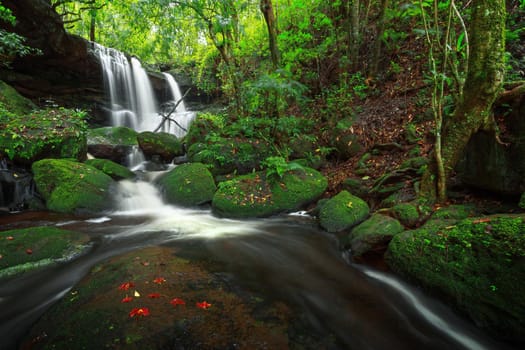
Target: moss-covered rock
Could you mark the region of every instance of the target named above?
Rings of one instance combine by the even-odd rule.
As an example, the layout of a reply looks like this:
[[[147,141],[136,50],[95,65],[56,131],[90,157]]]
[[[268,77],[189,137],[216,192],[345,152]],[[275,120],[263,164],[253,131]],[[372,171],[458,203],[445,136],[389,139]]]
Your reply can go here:
[[[327,184],[326,178],[316,170],[304,167],[304,168],[287,171],[278,179],[273,178],[268,179],[265,172],[259,172],[237,177],[231,180],[220,183],[218,189],[213,198],[212,204],[213,212],[221,216],[238,218],[259,217],[265,217],[285,212],[291,212],[313,202],[326,190]]]
[[[416,205],[409,203],[402,203],[394,205],[391,209],[391,212],[395,218],[397,218],[404,226],[411,227],[415,226],[419,220],[420,215]]]
[[[477,215],[478,213],[476,206],[472,204],[455,204],[444,207],[441,207],[432,214],[432,219],[450,219],[459,220],[464,219],[468,217]]]
[[[84,120],[85,113],[61,108],[59,109],[41,110],[19,115],[10,114],[4,115],[0,118],[0,157],[5,156],[17,163],[27,165],[44,158],[74,158],[78,160],[85,160],[87,149],[85,132],[87,125]]]
[[[130,179],[135,177],[135,173],[125,167],[110,160],[106,159],[87,159],[84,163],[88,165],[96,168],[100,170],[111,177],[115,180]]]
[[[46,201],[46,205],[49,210],[68,213],[85,212],[97,212],[110,209],[111,205],[110,188],[114,183],[113,179],[101,171],[88,165],[67,160],[51,159],[45,159],[37,162],[33,163],[32,168],[34,175],[34,180],[38,191]]]
[[[403,231],[403,227],[399,221],[391,217],[380,214],[373,214],[371,217],[355,227],[347,238],[350,243],[350,248],[353,256],[358,257],[370,251],[385,250],[393,236]]]
[[[456,223],[450,220],[430,220],[423,227],[396,235],[390,242],[386,256],[387,263],[395,271],[422,285],[425,289],[442,296],[467,315],[480,327],[503,339],[519,343],[525,343],[525,299],[520,291],[525,291],[525,216],[496,216],[465,219]]]
[[[210,170],[214,176],[234,173],[239,174],[245,174],[261,168],[260,163],[272,154],[270,145],[267,142],[255,139],[227,138],[217,137],[210,143],[197,143],[192,145],[188,150],[188,157],[190,161],[203,163],[210,166]]]
[[[187,133],[184,138],[185,141],[189,147],[194,144],[199,143],[206,143],[206,137],[214,132],[218,132],[223,129],[226,124],[226,120],[223,116],[210,113],[199,113],[191,124],[189,129]]]
[[[354,133],[352,126],[355,120],[355,117],[348,117],[339,121],[333,131],[333,145],[336,149],[337,153],[341,159],[347,159],[356,155],[361,151],[362,147],[361,143],[359,141],[358,135]]]
[[[351,194],[347,191],[344,190],[326,202],[321,208],[319,214],[319,222],[322,228],[329,232],[341,232],[354,226],[363,221],[369,214],[370,210],[368,204],[362,199]]]
[[[109,159],[120,164],[124,164],[127,156],[133,147],[138,147],[137,137],[138,133],[134,130],[129,128],[119,126],[121,127],[105,127],[88,130],[87,135],[88,152],[97,158]]]
[[[143,132],[137,135],[138,144],[145,155],[147,157],[159,156],[164,162],[171,162],[175,157],[184,155],[184,151],[182,143],[175,135],[163,132],[156,133],[152,132]]]
[[[158,178],[156,182],[160,187],[165,199],[170,203],[183,206],[197,206],[211,201],[216,190],[216,186],[213,177],[205,165],[201,163],[186,163],[176,167],[169,172]]]
[[[368,177],[364,179],[360,178],[348,178],[343,181],[342,185],[344,190],[345,190],[359,197],[363,197],[363,198],[368,195],[370,183],[370,179]]]
[[[52,227],[34,227],[25,229],[18,229],[0,232],[0,275],[0,279],[20,273],[33,270],[37,268],[69,259],[82,252],[86,242],[88,241],[88,236],[80,233],[60,229]]]
[[[3,105],[6,110],[16,115],[24,115],[28,114],[33,110],[37,108],[35,104],[30,100],[26,98],[21,95],[12,87],[4,82],[0,80],[0,105]]]

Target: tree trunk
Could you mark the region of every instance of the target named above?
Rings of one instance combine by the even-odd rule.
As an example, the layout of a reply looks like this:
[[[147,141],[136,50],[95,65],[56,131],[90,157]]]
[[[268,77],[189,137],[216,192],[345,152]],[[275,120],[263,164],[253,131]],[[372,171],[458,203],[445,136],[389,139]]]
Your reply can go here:
[[[351,18],[349,33],[350,40],[349,47],[349,57],[351,64],[352,70],[358,70],[358,63],[360,43],[360,24],[359,20],[360,12],[360,0],[353,0],[351,6],[350,14]]]
[[[372,62],[371,63],[369,72],[369,76],[374,77],[377,75],[379,67],[379,61],[381,60],[382,40],[384,33],[385,24],[386,20],[386,13],[389,6],[390,0],[381,0],[380,7],[380,12],[379,17],[377,22],[376,39],[374,43],[373,52]]]
[[[277,44],[277,28],[276,21],[273,10],[272,1],[270,0],[260,0],[260,9],[263,14],[267,27],[269,39],[269,47],[273,66],[276,68],[279,66],[280,60],[280,55]]]
[[[462,156],[465,148],[472,135],[480,129],[489,130],[495,130],[492,112],[492,106],[498,95],[502,86],[504,74],[505,22],[506,13],[504,0],[473,0],[473,6],[471,32],[471,50],[468,62],[468,70],[464,88],[463,98],[459,102],[452,116],[445,119],[444,123],[442,155],[446,179],[450,179],[455,167]],[[436,168],[434,163],[424,175],[422,181],[421,196],[434,201],[436,192],[436,183],[435,174],[431,171]]]

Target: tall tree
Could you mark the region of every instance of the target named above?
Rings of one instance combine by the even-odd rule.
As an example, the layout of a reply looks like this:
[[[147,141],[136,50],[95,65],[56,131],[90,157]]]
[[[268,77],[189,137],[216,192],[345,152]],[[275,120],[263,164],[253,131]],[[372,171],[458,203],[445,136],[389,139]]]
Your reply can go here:
[[[278,68],[280,61],[280,55],[279,50],[277,44],[277,23],[275,19],[272,2],[271,0],[260,0],[260,9],[263,14],[267,27],[268,32],[269,46],[272,61],[274,68]]]
[[[470,27],[470,52],[468,62],[468,69],[462,97],[458,102],[453,114],[444,120],[442,155],[445,178],[449,179],[453,173],[455,167],[463,154],[464,150],[472,135],[481,129],[496,132],[495,123],[492,112],[492,106],[499,94],[502,87],[505,69],[504,57],[505,43],[505,27],[506,9],[504,0],[473,0],[472,19]],[[421,196],[431,199],[435,199],[436,193],[436,177],[434,173],[435,165],[423,175]]]

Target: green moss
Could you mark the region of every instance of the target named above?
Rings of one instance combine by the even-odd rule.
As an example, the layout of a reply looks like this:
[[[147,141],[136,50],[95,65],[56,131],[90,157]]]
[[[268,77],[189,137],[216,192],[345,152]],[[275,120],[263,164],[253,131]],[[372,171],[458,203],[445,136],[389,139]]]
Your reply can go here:
[[[67,259],[77,254],[82,250],[83,244],[87,242],[88,236],[76,232],[64,230],[52,227],[34,227],[32,228],[11,230],[0,232],[0,254],[2,257],[0,260],[0,278],[35,269],[39,267],[51,264],[62,259]]]
[[[45,159],[40,161],[33,163],[32,168],[35,182],[38,192],[43,196],[46,201],[46,205],[49,210],[61,212],[96,212],[109,209],[111,204],[109,189],[114,182],[110,177],[99,170],[86,164],[78,163],[66,160],[52,159]]]
[[[354,226],[365,219],[369,214],[369,208],[367,203],[358,197],[354,196],[347,191],[342,191],[331,199],[320,209],[319,217],[320,225],[329,232],[340,232]]]
[[[268,181],[264,172],[259,172],[241,176],[234,179],[220,183],[218,189],[213,198],[212,204],[214,212],[222,216],[243,218],[250,217],[265,217],[284,212],[294,211],[314,201],[327,189],[327,179],[315,170],[310,168],[304,168],[285,172],[280,180]]]
[[[90,159],[83,162],[88,165],[96,168],[100,170],[111,177],[115,180],[129,179],[135,177],[135,173],[125,167],[110,160],[104,159]]]
[[[216,190],[216,186],[213,177],[205,165],[200,163],[186,163],[178,166],[158,179],[157,182],[160,186],[165,197],[168,202],[178,205],[187,206],[194,206],[206,203],[211,201]]]
[[[386,215],[377,214],[373,214],[370,218],[355,227],[352,231],[348,238],[353,256],[359,256],[373,249],[381,248],[385,249],[388,243],[392,238],[395,235],[403,231],[403,227],[399,221]]]
[[[85,132],[87,125],[84,120],[85,112],[75,111],[61,108],[57,109],[41,110],[21,115],[8,114],[0,117],[0,155],[5,155],[16,162],[27,164],[43,158],[74,158],[78,160],[85,159],[87,148]]]
[[[134,146],[138,145],[137,138],[138,133],[132,129],[125,127],[101,127],[103,128],[90,129],[87,133],[87,139],[88,145],[103,144],[119,145],[130,146]]]
[[[36,109],[36,105],[28,99],[22,96],[12,87],[4,82],[0,80],[0,104],[3,104],[5,109],[10,112],[16,115],[24,115],[29,114],[32,110]]]
[[[184,152],[182,144],[176,136],[172,134],[161,132],[157,133],[149,132],[142,132],[137,137],[139,145],[145,155],[150,156],[157,155],[166,161],[171,161],[174,157],[184,155]]]
[[[522,217],[496,217],[470,218],[453,224],[449,221],[434,220],[419,229],[405,232],[394,237],[391,242],[385,259],[392,269],[423,285],[425,288],[443,296],[475,321],[478,325],[491,331],[499,336],[515,341],[520,338],[525,325],[525,301],[518,290],[525,290],[525,224]]]
[[[404,225],[410,227],[414,226],[418,222],[419,218],[419,212],[416,206],[412,204],[408,203],[399,203],[401,204],[394,205],[391,209],[394,216]]]
[[[457,220],[464,219],[470,216],[476,215],[477,211],[475,205],[471,204],[455,204],[446,207],[442,207],[435,211],[431,218],[436,219],[453,219]]]

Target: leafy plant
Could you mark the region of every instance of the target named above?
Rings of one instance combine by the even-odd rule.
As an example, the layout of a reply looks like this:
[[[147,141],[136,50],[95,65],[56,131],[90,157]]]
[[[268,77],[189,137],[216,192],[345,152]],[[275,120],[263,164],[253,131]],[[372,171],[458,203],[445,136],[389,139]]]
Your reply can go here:
[[[276,156],[272,156],[274,157],[269,157],[264,160],[262,164],[266,169],[266,176],[269,181],[278,181],[283,178],[284,174],[287,172],[300,169],[303,169],[303,167],[297,163],[293,162],[287,162],[284,157]]]

